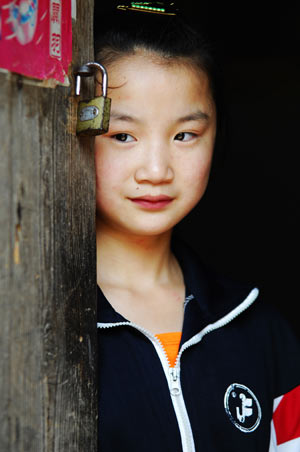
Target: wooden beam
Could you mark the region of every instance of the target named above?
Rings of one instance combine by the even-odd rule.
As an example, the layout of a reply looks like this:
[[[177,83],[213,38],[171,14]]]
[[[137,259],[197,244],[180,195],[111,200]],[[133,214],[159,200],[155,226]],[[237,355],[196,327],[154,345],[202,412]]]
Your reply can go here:
[[[73,65],[69,73],[71,87],[44,88],[28,84],[28,80],[16,74],[0,74],[0,120],[1,124],[0,179],[1,191],[0,214],[0,298],[1,305],[0,326],[1,385],[0,398],[0,450],[5,452],[96,451],[97,433],[96,364],[95,346],[96,340],[96,274],[94,176],[93,139],[87,138],[78,140],[75,133],[77,101],[74,95],[73,69],[93,58],[93,0],[77,0],[77,19],[73,23]]]

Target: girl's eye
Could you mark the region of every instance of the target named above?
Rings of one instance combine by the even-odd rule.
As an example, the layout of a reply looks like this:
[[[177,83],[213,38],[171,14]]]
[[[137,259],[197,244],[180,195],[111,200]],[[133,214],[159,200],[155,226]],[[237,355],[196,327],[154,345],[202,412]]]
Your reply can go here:
[[[180,141],[189,141],[195,138],[196,134],[189,132],[181,132],[177,134],[174,139]]]
[[[134,139],[131,135],[124,133],[119,133],[117,134],[112,136],[112,138],[116,139],[118,141],[125,142],[129,142],[134,141]]]

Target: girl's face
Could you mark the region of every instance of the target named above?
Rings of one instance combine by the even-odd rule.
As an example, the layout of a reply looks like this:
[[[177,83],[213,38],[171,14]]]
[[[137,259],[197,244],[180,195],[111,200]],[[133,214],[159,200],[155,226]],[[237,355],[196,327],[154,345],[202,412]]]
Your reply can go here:
[[[127,235],[142,236],[159,235],[171,230],[200,200],[207,186],[212,157],[216,128],[216,117],[215,108],[206,74],[197,72],[187,65],[181,64],[166,65],[149,54],[141,53],[117,61],[107,68],[110,88],[107,95],[112,99],[110,125],[108,133],[95,138],[96,187],[97,209],[102,226]]]

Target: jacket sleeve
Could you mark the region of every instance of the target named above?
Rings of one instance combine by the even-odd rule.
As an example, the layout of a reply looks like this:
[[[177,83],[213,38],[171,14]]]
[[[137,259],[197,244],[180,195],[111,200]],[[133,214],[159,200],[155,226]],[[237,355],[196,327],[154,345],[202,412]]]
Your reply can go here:
[[[299,338],[295,336],[289,324],[280,316],[275,315],[273,326],[273,350],[275,354],[275,366],[274,371],[276,376],[275,380],[276,382],[274,389],[275,396],[273,406],[273,417],[271,425],[271,435],[269,452],[300,452],[300,351]]]
[[[271,439],[270,452],[276,451],[281,452],[300,452],[300,384],[298,386],[282,396],[277,397],[274,401],[274,409],[271,430]]]

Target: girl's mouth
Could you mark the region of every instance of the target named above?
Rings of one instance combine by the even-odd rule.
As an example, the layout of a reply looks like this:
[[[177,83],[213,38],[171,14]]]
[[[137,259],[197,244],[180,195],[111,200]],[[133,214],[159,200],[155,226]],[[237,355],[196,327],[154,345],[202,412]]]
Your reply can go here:
[[[166,195],[153,196],[149,195],[145,195],[145,196],[133,198],[129,198],[132,202],[140,206],[149,210],[158,210],[163,208],[170,204],[173,200],[174,198],[170,197]]]

